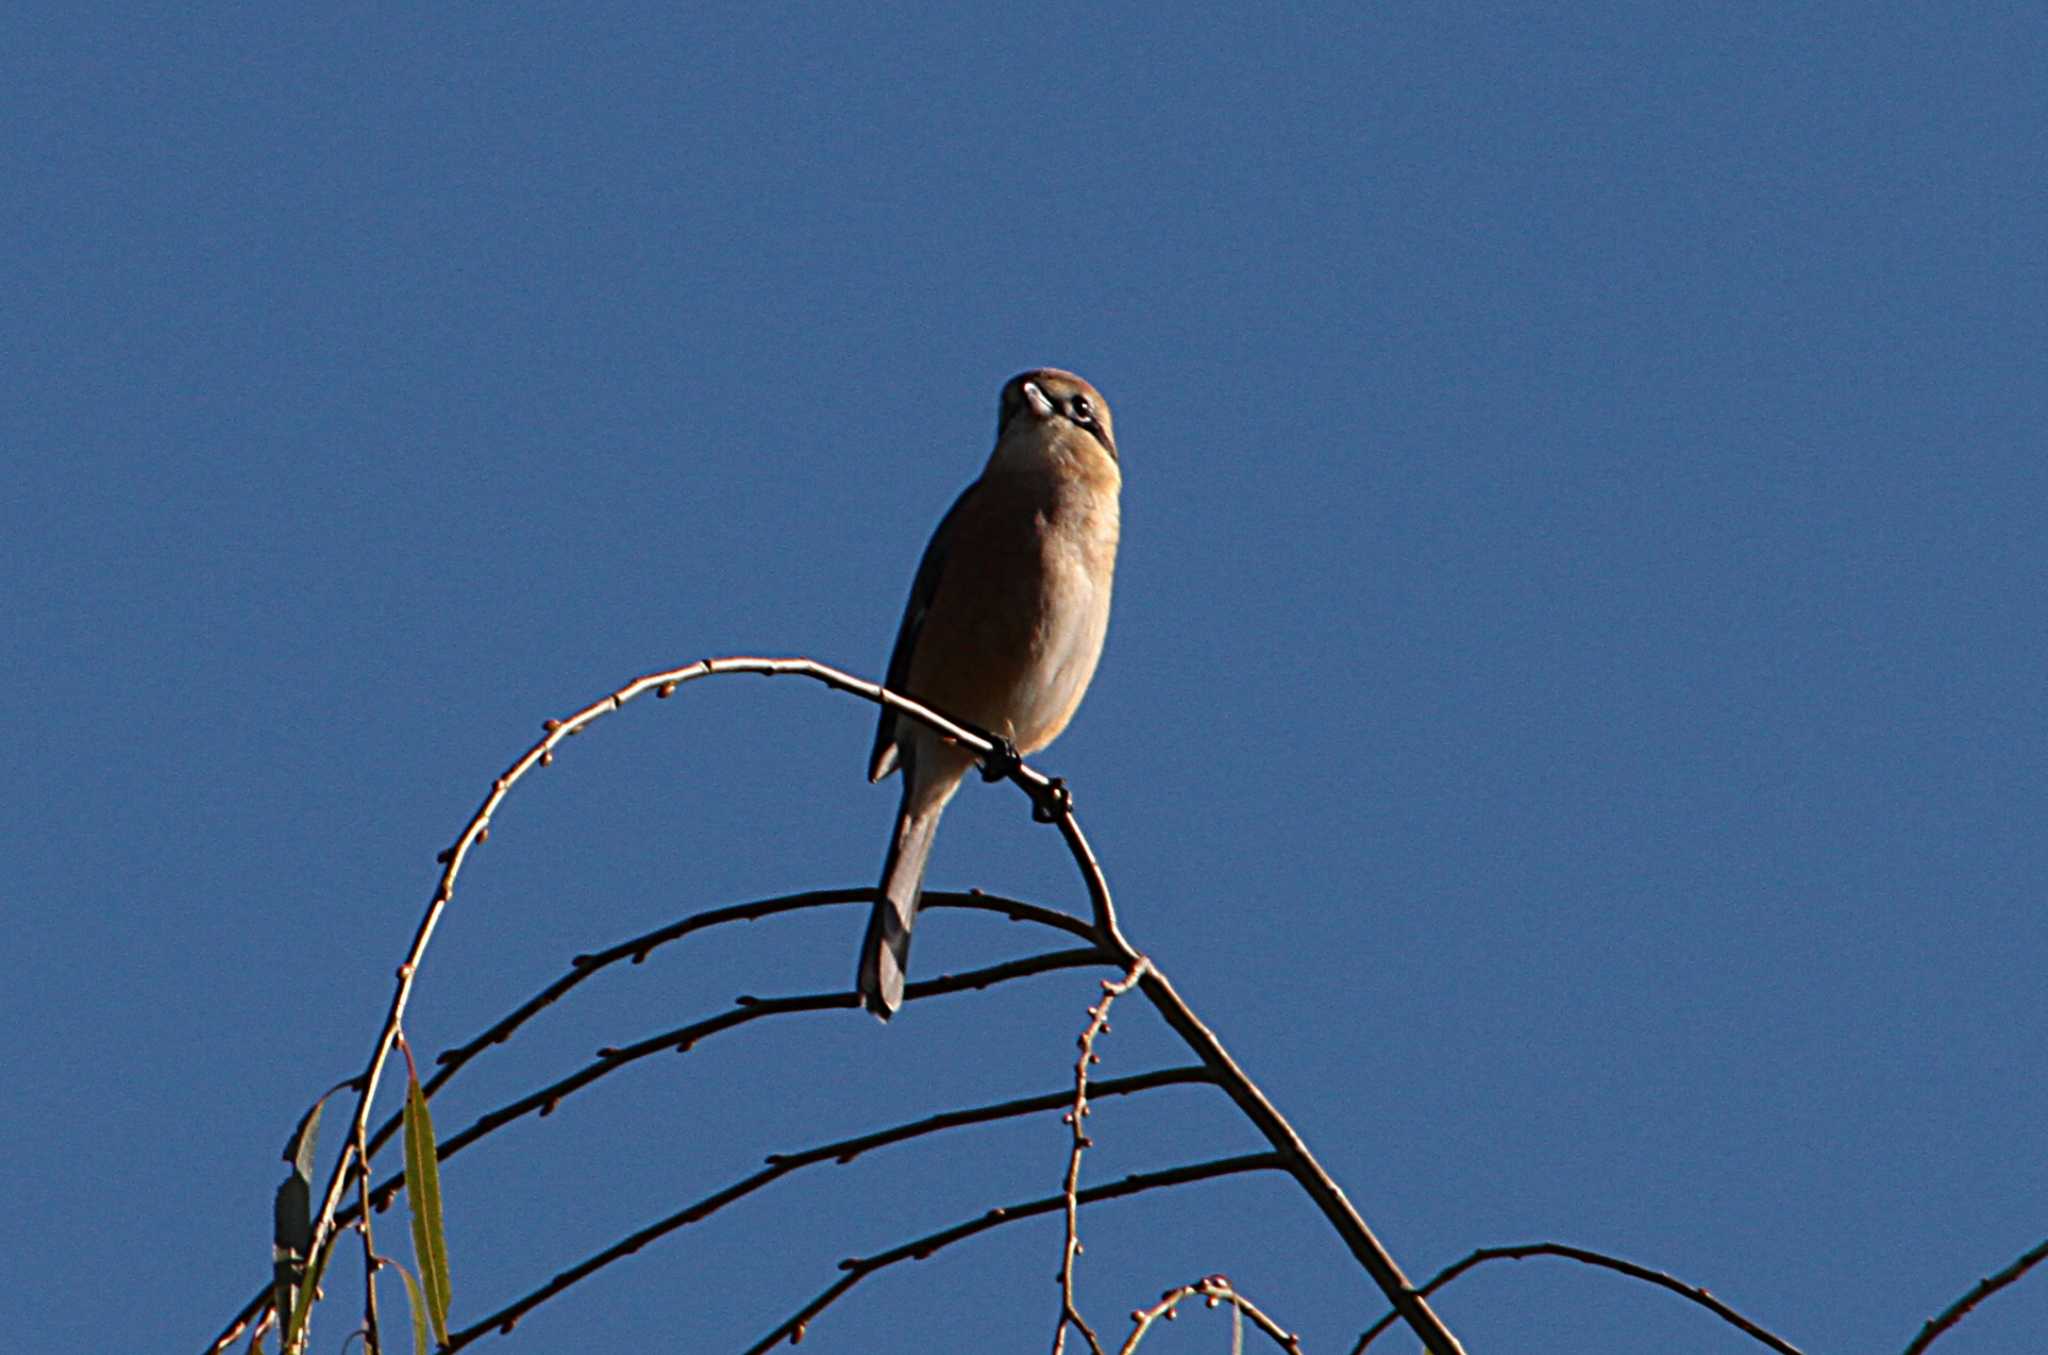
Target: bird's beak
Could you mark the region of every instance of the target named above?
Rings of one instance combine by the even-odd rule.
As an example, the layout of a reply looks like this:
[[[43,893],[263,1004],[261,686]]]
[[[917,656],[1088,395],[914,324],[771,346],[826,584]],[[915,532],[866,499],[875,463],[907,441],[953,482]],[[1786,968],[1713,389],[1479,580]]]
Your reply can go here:
[[[1036,417],[1042,420],[1051,418],[1056,410],[1053,403],[1035,382],[1027,382],[1023,385],[1022,393],[1030,408]]]

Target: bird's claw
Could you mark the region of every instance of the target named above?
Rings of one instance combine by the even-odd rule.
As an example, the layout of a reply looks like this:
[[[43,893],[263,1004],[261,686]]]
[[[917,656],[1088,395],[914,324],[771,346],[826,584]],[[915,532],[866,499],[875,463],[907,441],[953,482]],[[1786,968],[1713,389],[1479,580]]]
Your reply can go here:
[[[993,783],[1008,779],[1015,770],[1022,765],[1022,758],[1014,743],[1004,735],[982,732],[993,746],[990,752],[983,755],[980,761],[980,774],[986,782]]]
[[[1073,797],[1062,778],[1054,777],[1049,780],[1042,796],[1034,797],[1033,816],[1035,822],[1050,824],[1072,811]]]

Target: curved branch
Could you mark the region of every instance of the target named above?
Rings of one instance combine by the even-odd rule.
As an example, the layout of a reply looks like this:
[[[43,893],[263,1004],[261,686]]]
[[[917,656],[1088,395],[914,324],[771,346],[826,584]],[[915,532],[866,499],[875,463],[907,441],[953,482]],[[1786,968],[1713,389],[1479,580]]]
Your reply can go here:
[[[2044,1240],[2017,1258],[2001,1271],[1982,1279],[1948,1308],[1926,1323],[1906,1349],[1903,1355],[1922,1355],[1935,1339],[1954,1326],[1980,1302],[1999,1290],[2015,1282],[2029,1270],[2048,1257],[2048,1240]]]
[[[1119,1355],[1133,1355],[1152,1325],[1163,1318],[1170,1321],[1177,1317],[1177,1307],[1188,1298],[1200,1296],[1210,1308],[1227,1302],[1290,1355],[1303,1355],[1299,1335],[1287,1331],[1246,1297],[1236,1291],[1227,1278],[1219,1274],[1166,1291],[1157,1303],[1131,1313],[1134,1330],[1119,1351]]]
[[[875,888],[862,888],[810,891],[702,911],[598,952],[574,956],[569,970],[470,1041],[436,1055],[443,1066],[422,1088],[430,1099],[465,1065],[492,1046],[505,1042],[517,1029],[587,979],[624,959],[641,964],[654,949],[698,931],[730,922],[749,922],[785,913],[844,904],[873,904]],[[1095,933],[1081,920],[1036,904],[995,895],[936,891],[926,894],[920,907],[996,912],[1016,921],[1030,922],[1068,932],[1092,943]],[[403,1117],[394,1114],[369,1141],[373,1153],[399,1128]]]
[[[698,931],[733,922],[750,922],[785,913],[846,904],[873,904],[876,889],[870,886],[802,892],[702,911],[599,951],[575,956],[568,971],[470,1041],[438,1053],[435,1061],[443,1066],[422,1087],[429,1098],[463,1066],[492,1046],[505,1042],[520,1026],[583,982],[623,959],[642,964],[655,949]],[[1090,942],[1095,935],[1086,923],[1061,912],[1028,902],[979,893],[928,891],[922,896],[921,909],[946,908],[998,912],[1016,921],[1031,921],[1068,932]],[[380,1133],[390,1130],[397,1122],[395,1117]]]
[[[628,1236],[589,1257],[491,1315],[452,1335],[441,1351],[446,1355],[493,1331],[508,1333],[527,1312],[605,1267],[672,1232],[693,1223],[797,1170],[823,1162],[850,1163],[866,1151],[949,1130],[1057,1109],[1071,1100],[1071,1092],[1060,1091],[971,1108],[944,1112],[874,1132],[786,1154],[769,1154],[766,1167]],[[1133,1094],[1169,1085],[1210,1082],[1208,1071],[1196,1065],[1159,1070],[1096,1084],[1096,1096]]]
[[[550,1114],[562,1099],[626,1065],[662,1052],[687,1052],[701,1039],[771,1016],[855,1008],[861,1003],[858,993],[850,990],[772,998],[740,997],[733,1009],[626,1046],[600,1050],[595,1062],[481,1116],[468,1127],[441,1140],[437,1157],[443,1161],[504,1125],[532,1113]],[[1091,946],[1044,953],[956,974],[918,981],[905,987],[906,1001],[989,987],[1036,974],[1102,963],[1102,953]],[[385,1206],[405,1182],[401,1172],[379,1184],[374,1192]]]
[[[1689,1285],[1674,1277],[1622,1259],[1558,1243],[1535,1243],[1479,1249],[1448,1267],[1420,1287],[1419,1294],[1429,1295],[1472,1268],[1487,1262],[1504,1259],[1517,1260],[1542,1256],[1555,1257],[1617,1272],[1671,1291],[1710,1311],[1780,1355],[1803,1355],[1796,1347],[1734,1311],[1704,1289]],[[1400,1316],[1392,1311],[1364,1331],[1350,1352],[1359,1355]]]
[[[908,1259],[924,1259],[942,1248],[998,1226],[1065,1208],[1064,1192],[1019,1204],[994,1207],[982,1215],[865,1258],[849,1258],[839,1264],[846,1274],[746,1351],[745,1355],[763,1355],[784,1340],[800,1340],[808,1322],[870,1274]],[[1085,1204],[1250,1171],[1286,1169],[1281,1155],[1267,1151],[1152,1172],[1132,1174],[1118,1181],[1079,1192],[1079,1202]]]

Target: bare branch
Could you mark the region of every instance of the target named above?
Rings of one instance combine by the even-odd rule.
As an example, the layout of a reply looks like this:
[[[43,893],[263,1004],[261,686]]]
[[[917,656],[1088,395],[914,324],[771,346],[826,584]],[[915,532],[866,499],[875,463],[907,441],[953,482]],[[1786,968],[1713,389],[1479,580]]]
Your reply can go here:
[[[702,911],[598,952],[574,956],[569,970],[472,1040],[439,1053],[435,1061],[443,1066],[422,1087],[429,1098],[467,1063],[491,1047],[505,1042],[519,1027],[580,984],[623,959],[639,965],[657,948],[709,927],[736,922],[750,922],[785,913],[846,904],[872,905],[876,891],[871,887],[810,891]],[[1036,904],[987,894],[929,891],[922,898],[920,909],[960,909],[1003,913],[1014,921],[1037,922],[1092,942],[1095,933],[1081,920]],[[371,1141],[373,1151],[397,1128],[398,1117],[391,1118]]]
[[[526,1313],[605,1267],[672,1232],[693,1223],[799,1169],[824,1162],[849,1163],[870,1150],[957,1128],[1053,1110],[1068,1102],[1070,1095],[1062,1091],[941,1113],[890,1128],[786,1154],[769,1154],[766,1168],[640,1230],[562,1272],[542,1286],[451,1337],[442,1355],[469,1344],[492,1331],[509,1332]],[[1211,1082],[1207,1069],[1192,1066],[1158,1070],[1098,1084],[1094,1093],[1099,1096],[1134,1094],[1163,1086]]]
[[[1061,1310],[1052,1347],[1052,1355],[1063,1355],[1066,1332],[1070,1325],[1082,1334],[1093,1355],[1104,1355],[1098,1336],[1079,1311],[1074,1298],[1074,1262],[1082,1250],[1078,1231],[1078,1183],[1083,1152],[1091,1143],[1082,1124],[1090,1112],[1088,1096],[1088,1073],[1091,1064],[1100,1060],[1093,1050],[1096,1040],[1109,1029],[1108,1014],[1114,1001],[1135,986],[1150,964],[1142,958],[1119,980],[1103,980],[1101,1000],[1088,1009],[1089,1020],[1079,1040],[1072,1105],[1065,1119],[1071,1130],[1071,1144],[1063,1186],[1065,1237],[1059,1280],[1061,1291]]]
[[[381,1262],[375,1251],[370,1218],[370,1195],[367,1185],[367,1169],[372,1160],[369,1150],[360,1137],[361,1127],[358,1123],[357,1155],[364,1169],[355,1173],[359,1196],[358,1215],[355,1224],[361,1240],[364,1270],[364,1293],[363,1334],[366,1355],[382,1355],[376,1281]]]
[[[1942,1334],[1953,1327],[1980,1302],[1999,1290],[2015,1282],[2036,1265],[2048,1258],[2048,1240],[2044,1240],[2017,1258],[2001,1271],[1982,1279],[1948,1308],[1926,1323],[1906,1349],[1903,1355],[1920,1355]]]
[[[1687,1284],[1667,1274],[1622,1259],[1556,1242],[1482,1248],[1438,1273],[1417,1291],[1423,1295],[1431,1294],[1469,1270],[1486,1262],[1504,1259],[1517,1260],[1542,1256],[1556,1257],[1614,1271],[1668,1290],[1705,1308],[1781,1355],[1803,1355],[1797,1348],[1734,1311],[1704,1289]],[[1391,1312],[1363,1332],[1350,1354],[1359,1355],[1400,1316]]]
[[[728,1011],[625,1046],[599,1050],[596,1060],[577,1071],[482,1115],[467,1128],[441,1141],[438,1158],[444,1160],[506,1124],[530,1114],[549,1115],[564,1098],[631,1063],[665,1052],[683,1053],[710,1036],[772,1016],[858,1008],[860,995],[849,990],[771,998],[740,997]],[[1102,963],[1102,953],[1091,947],[1048,952],[977,969],[915,982],[906,987],[906,1000],[916,1000],[990,986],[1042,973]],[[405,1184],[402,1171],[378,1185],[375,1192],[385,1204]]]
[[[1119,1355],[1132,1355],[1152,1325],[1162,1319],[1173,1320],[1181,1303],[1191,1297],[1201,1297],[1211,1309],[1224,1301],[1230,1303],[1242,1317],[1247,1317],[1279,1346],[1293,1355],[1303,1355],[1298,1335],[1288,1332],[1247,1298],[1237,1292],[1226,1277],[1219,1274],[1166,1291],[1157,1303],[1131,1313],[1134,1330],[1119,1351]]]
[[[1009,1206],[993,1208],[981,1216],[865,1258],[850,1258],[840,1264],[846,1274],[746,1351],[745,1355],[763,1355],[786,1339],[798,1338],[811,1320],[869,1274],[905,1260],[924,1259],[948,1245],[999,1226],[1064,1208],[1064,1193]],[[1286,1169],[1281,1155],[1269,1152],[1239,1156],[1153,1172],[1133,1174],[1120,1181],[1083,1190],[1077,1198],[1084,1204],[1250,1171]]]

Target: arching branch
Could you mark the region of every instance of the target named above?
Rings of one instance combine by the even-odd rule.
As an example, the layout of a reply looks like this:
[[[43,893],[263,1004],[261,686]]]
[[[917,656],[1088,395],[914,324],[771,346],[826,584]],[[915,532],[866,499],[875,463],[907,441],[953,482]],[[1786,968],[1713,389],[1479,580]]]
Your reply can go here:
[[[1689,1285],[1665,1273],[1600,1253],[1556,1243],[1534,1243],[1480,1249],[1441,1271],[1421,1287],[1420,1294],[1431,1294],[1478,1265],[1497,1260],[1555,1257],[1614,1271],[1660,1287],[1702,1306],[1780,1355],[1803,1355],[1796,1347],[1741,1315],[1702,1288]],[[1362,1332],[1350,1355],[1360,1354],[1399,1317],[1398,1313],[1390,1313]]]

